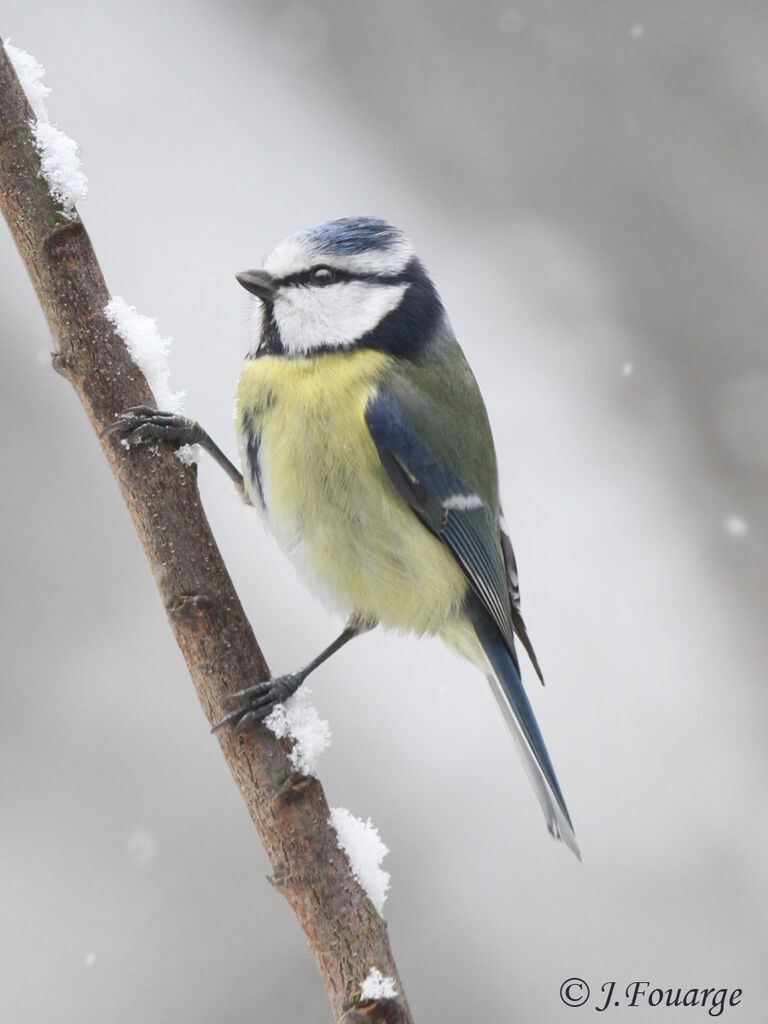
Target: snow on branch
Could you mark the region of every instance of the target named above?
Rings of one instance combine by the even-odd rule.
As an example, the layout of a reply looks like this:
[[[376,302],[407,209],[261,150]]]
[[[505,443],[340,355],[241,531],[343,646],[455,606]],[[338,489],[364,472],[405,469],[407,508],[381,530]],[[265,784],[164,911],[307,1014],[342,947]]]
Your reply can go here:
[[[396,984],[393,978],[384,975],[378,968],[372,967],[362,984],[361,989],[361,998],[363,1001],[396,998],[397,994],[397,989]]]
[[[272,731],[277,738],[290,738],[295,743],[288,756],[291,763],[296,770],[305,775],[317,777],[317,767],[320,756],[331,743],[331,731],[328,722],[320,717],[316,709],[308,700],[310,692],[305,684],[297,693],[284,703],[277,705],[265,721],[266,726]]]
[[[357,817],[345,808],[338,807],[330,809],[330,822],[337,833],[339,847],[347,854],[353,874],[365,891],[380,915],[390,886],[390,875],[381,866],[381,862],[389,851],[369,817],[366,822]]]
[[[41,172],[47,183],[52,196],[67,215],[72,215],[77,204],[85,198],[88,190],[88,181],[81,168],[78,145],[48,118],[47,102],[52,90],[42,81],[46,70],[32,55],[6,41],[4,46],[36,118],[30,125],[41,162]]]

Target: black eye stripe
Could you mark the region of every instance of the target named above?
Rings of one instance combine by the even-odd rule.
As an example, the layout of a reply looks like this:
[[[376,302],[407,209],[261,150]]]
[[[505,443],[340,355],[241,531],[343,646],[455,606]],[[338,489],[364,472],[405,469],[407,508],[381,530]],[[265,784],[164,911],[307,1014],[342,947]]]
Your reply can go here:
[[[313,267],[308,270],[286,276],[275,280],[278,287],[306,286],[327,287],[329,283],[349,282],[358,281],[391,285],[409,283],[412,279],[407,266],[401,273],[395,275],[389,275],[370,273],[356,273],[332,267],[327,268],[333,272],[333,282],[315,281],[314,274],[320,267]],[[326,265],[322,265],[324,269]]]

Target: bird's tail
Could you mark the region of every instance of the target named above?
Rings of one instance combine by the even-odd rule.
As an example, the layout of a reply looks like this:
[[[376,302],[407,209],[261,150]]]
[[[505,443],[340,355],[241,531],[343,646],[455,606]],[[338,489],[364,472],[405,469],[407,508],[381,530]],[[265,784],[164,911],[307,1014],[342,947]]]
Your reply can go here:
[[[519,672],[514,659],[496,625],[482,608],[478,607],[471,617],[475,632],[492,670],[488,677],[499,705],[515,740],[522,761],[544,813],[549,832],[556,838],[562,839],[577,857],[581,858],[570,816],[534,714],[522,684]]]

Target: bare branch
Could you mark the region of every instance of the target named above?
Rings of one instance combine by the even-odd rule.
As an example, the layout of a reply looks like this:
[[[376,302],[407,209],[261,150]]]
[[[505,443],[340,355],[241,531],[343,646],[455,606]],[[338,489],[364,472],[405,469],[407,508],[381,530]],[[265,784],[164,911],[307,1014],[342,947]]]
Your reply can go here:
[[[263,727],[235,738],[225,729],[217,737],[271,861],[274,885],[286,896],[305,932],[326,985],[336,1021],[411,1022],[411,1018],[389,946],[386,925],[351,874],[346,856],[339,850],[320,782],[295,773],[286,757],[287,747]],[[40,174],[40,162],[30,131],[31,110],[0,42],[0,204],[49,324],[54,343],[53,366],[72,383],[98,435],[125,407],[155,404],[149,387],[104,316],[109,295],[88,236],[80,218],[66,216],[55,205]],[[156,457],[140,446],[127,451],[111,436],[102,444],[144,547],[172,627],[209,722],[214,723],[225,713],[224,695],[267,678],[267,668],[213,538],[200,503],[195,468],[183,465],[169,450]],[[372,966],[397,980],[399,997],[360,1003],[358,988]]]

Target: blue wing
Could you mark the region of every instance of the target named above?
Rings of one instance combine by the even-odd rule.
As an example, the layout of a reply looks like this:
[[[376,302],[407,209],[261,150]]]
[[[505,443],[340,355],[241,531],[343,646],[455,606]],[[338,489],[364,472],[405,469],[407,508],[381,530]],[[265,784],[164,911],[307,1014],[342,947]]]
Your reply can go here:
[[[520,614],[516,568],[509,538],[500,522],[500,511],[465,484],[455,469],[443,461],[436,459],[393,394],[383,388],[374,395],[366,409],[365,418],[381,462],[398,493],[429,530],[448,547],[467,578],[471,592],[465,609],[492,667],[492,683],[542,808],[551,834],[562,839],[579,856],[570,816],[532,709],[523,688],[514,647],[514,634],[519,635],[540,677],[540,671]]]
[[[471,588],[498,628],[515,662],[513,622],[506,565],[501,545],[498,515],[481,496],[471,490],[451,468],[436,459],[423,443],[392,394],[382,389],[369,402],[364,416],[383,466],[397,491],[428,529],[447,545],[466,576]]]

